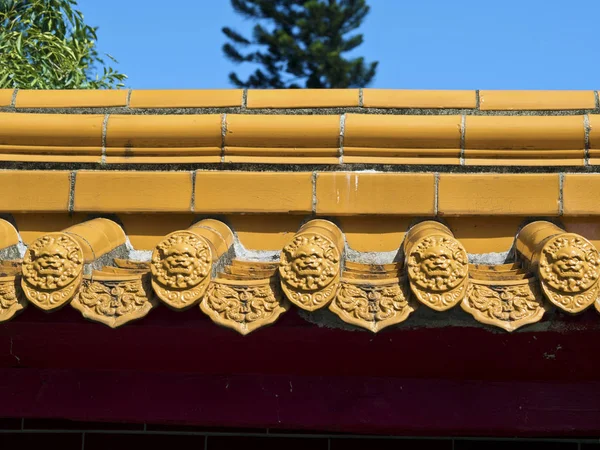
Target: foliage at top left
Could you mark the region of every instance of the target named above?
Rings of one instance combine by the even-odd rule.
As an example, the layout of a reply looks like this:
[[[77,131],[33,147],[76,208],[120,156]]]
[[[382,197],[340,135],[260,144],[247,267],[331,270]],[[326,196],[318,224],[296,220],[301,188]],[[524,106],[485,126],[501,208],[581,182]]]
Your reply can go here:
[[[82,12],[76,9],[77,5],[76,0],[0,0],[0,88],[49,89],[98,89],[124,87],[123,82],[127,77],[107,64],[96,48],[97,28],[85,24]],[[107,58],[114,62],[114,58],[107,54]]]

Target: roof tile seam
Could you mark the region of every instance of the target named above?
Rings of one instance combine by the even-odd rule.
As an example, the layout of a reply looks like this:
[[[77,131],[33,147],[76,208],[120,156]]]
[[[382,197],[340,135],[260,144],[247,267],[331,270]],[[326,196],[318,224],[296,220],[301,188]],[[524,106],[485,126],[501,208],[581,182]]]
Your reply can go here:
[[[475,91],[475,97],[476,101],[475,110],[478,110],[478,112],[481,108],[481,101],[480,90],[478,89],[476,90]]]
[[[466,131],[466,115],[462,114],[464,115],[461,115],[460,134],[460,165],[465,165],[465,153]]]
[[[92,261],[95,261],[98,257],[96,256],[96,252],[93,245],[92,244],[86,237],[81,235],[80,233],[76,233],[72,231],[64,230],[63,233],[74,236],[76,236],[80,239],[84,241],[92,252],[93,257]]]
[[[68,213],[73,215],[74,209],[75,194],[76,180],[77,170],[72,170],[74,171],[71,171],[69,176],[70,186],[68,202]]]
[[[584,126],[584,165],[589,167],[590,163],[590,134],[591,128],[588,114],[585,114],[583,118]]]
[[[340,115],[339,128],[339,152],[338,156],[340,164],[344,164],[344,149],[345,127],[346,115],[345,113]]]
[[[108,119],[109,121],[110,114],[105,114],[104,119],[103,117],[101,136],[101,159],[100,164],[102,165],[106,164],[107,144],[107,137]]]
[[[565,174],[563,173],[559,173],[559,190],[558,207],[559,211],[558,212],[558,216],[560,217],[564,215],[564,180]]]
[[[361,108],[365,107],[364,106],[364,92],[363,88],[359,88],[358,91],[358,106]]]
[[[227,114],[223,112],[221,119],[221,153],[220,158],[221,158],[220,162],[225,164],[225,153],[226,145],[227,123]]]
[[[439,212],[439,186],[440,176],[439,172],[435,172],[434,175],[434,216],[438,216]]]
[[[126,98],[126,103],[125,107],[129,109],[131,104],[131,98],[133,90],[133,89],[130,88],[128,91]]]
[[[196,171],[192,171],[190,172],[191,180],[191,191],[190,210],[191,212],[195,212],[195,204],[196,178]]]
[[[313,215],[316,215],[317,209],[317,178],[318,174],[317,171],[313,171],[312,176],[312,211]]]
[[[595,104],[596,109],[600,109],[600,98],[599,94],[597,90],[594,90]]]
[[[15,108],[16,108],[16,101],[19,90],[19,88],[15,88],[12,94],[10,107]]]
[[[550,174],[568,171],[567,173],[600,173],[600,165],[565,165],[561,166],[551,165],[457,165],[432,164],[425,162],[410,164],[362,163],[327,164],[311,163],[280,164],[274,163],[227,163],[226,167],[222,162],[208,163],[125,163],[113,163],[102,165],[98,162],[81,162],[83,163],[6,161],[1,163],[0,172],[17,170],[28,171],[51,171],[72,170],[75,164],[77,170],[87,170],[99,172],[126,171],[135,173],[154,172],[170,172],[195,170],[211,172],[243,172],[265,171],[280,173],[303,171],[310,172],[317,170],[321,173],[332,172],[359,171],[374,171],[380,173],[432,173],[436,171],[443,173],[457,173],[526,174],[545,173]]]
[[[246,111],[247,107],[248,93],[248,89],[246,88],[247,89],[243,89],[242,94],[241,109]]]
[[[150,108],[104,107],[40,108],[18,108],[11,106],[0,107],[0,112],[6,112],[18,114],[50,114],[77,115],[100,114],[145,115],[161,116],[166,115],[205,115],[222,113],[248,115],[287,115],[291,116],[300,115],[338,115],[344,113],[391,115],[403,116],[407,115],[420,116],[434,116],[457,115],[463,114],[471,116],[532,116],[536,117],[553,116],[567,116],[587,114],[600,115],[600,108],[582,109],[558,109],[536,110],[525,109],[513,110],[479,110],[472,108],[389,108],[367,107],[322,107],[300,108],[268,108],[244,109],[240,107]]]

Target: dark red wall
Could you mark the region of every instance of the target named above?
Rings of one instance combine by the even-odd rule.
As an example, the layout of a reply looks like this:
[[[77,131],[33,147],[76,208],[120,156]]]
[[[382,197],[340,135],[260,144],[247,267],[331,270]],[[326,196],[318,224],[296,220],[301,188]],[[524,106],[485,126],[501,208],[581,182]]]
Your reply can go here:
[[[593,310],[576,317],[555,317],[548,331],[507,333],[480,327],[454,327],[389,330],[376,335],[323,328],[308,323],[291,310],[276,325],[244,337],[217,326],[195,309],[176,313],[161,307],[139,322],[114,330],[84,320],[71,308],[47,315],[31,307],[13,321],[0,325],[0,417],[50,418],[137,423],[173,423],[207,427],[264,428],[420,436],[588,436],[600,434],[600,318]]]

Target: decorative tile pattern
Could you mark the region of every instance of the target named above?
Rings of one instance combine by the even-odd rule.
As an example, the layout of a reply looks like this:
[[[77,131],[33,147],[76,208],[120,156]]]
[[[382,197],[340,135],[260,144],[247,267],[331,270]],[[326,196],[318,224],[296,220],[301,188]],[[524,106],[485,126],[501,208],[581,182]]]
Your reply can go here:
[[[534,278],[518,281],[489,281],[475,280],[470,278],[467,295],[461,302],[462,308],[480,322],[502,328],[509,332],[517,329],[525,325],[540,321],[546,309]]]
[[[190,231],[179,231],[170,234],[162,241],[158,245],[153,253],[151,266],[152,276],[152,287],[159,298],[169,306],[175,309],[185,309],[198,303],[206,290],[210,281],[210,275],[212,267],[212,256],[209,244],[206,239]]]
[[[451,308],[461,301],[466,294],[468,271],[468,261],[467,254],[463,246],[453,237],[438,235],[431,235],[422,238],[413,245],[407,255],[407,271],[412,291],[420,302],[437,311],[443,311]]]
[[[282,251],[279,272],[282,284],[282,288],[288,299],[301,308],[310,311],[324,307],[333,299],[339,286],[339,280],[341,253],[332,240],[321,234],[314,232],[305,232],[297,235]]]
[[[70,303],[74,308],[80,311],[85,318],[105,324],[112,328],[116,328],[124,324],[146,316],[151,309],[158,303],[153,299],[147,277],[143,276],[124,276],[115,278],[94,279],[85,277],[81,288],[76,298]]]
[[[375,333],[389,326],[404,322],[416,308],[416,304],[408,301],[408,294],[403,287],[406,283],[397,278],[378,280],[362,280],[342,278],[341,285],[336,297],[329,306],[330,310],[347,323],[364,328]]]
[[[288,310],[290,306],[286,299],[282,298],[281,291],[275,279],[255,280],[229,280],[220,278],[212,281],[200,306],[201,310],[216,323],[236,331],[243,335],[275,322],[281,314]]]
[[[48,311],[56,309],[68,302],[75,296],[82,280],[82,272],[84,260],[82,248],[73,237],[65,233],[50,233],[40,238],[30,245],[25,254],[22,267],[22,288],[28,299],[38,307]]]

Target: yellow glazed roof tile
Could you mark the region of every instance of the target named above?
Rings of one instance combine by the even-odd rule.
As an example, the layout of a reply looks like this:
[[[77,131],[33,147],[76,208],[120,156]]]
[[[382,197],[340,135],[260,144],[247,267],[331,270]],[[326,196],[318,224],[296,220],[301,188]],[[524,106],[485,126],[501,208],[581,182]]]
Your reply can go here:
[[[337,172],[333,173],[318,173],[316,180],[316,213],[321,214],[349,215],[354,214],[434,215],[435,207],[435,187],[434,174],[384,173]]]
[[[258,90],[250,89],[247,93],[247,108],[311,108],[334,107],[359,107],[359,89],[302,89]]]
[[[600,174],[574,174],[565,174],[564,181],[563,195],[564,201],[564,214],[569,216],[574,215],[596,215],[600,214]]]
[[[9,106],[11,105],[14,92],[14,89],[0,89],[0,107],[4,107]]]
[[[339,146],[340,130],[340,117],[336,115],[319,116],[309,115],[251,115],[227,114],[226,119],[225,147],[257,147],[280,148],[292,147],[301,148],[330,148]]]
[[[519,215],[523,216],[534,215],[558,215],[560,211],[560,179],[559,174],[504,174],[482,173],[460,174],[443,173],[439,175],[438,198],[438,211],[440,215],[472,216],[485,215]]]
[[[0,172],[0,191],[4,193],[0,198],[0,212],[19,212],[23,211],[38,212],[68,211],[71,184],[70,171],[38,171],[6,170]]]
[[[170,158],[167,162],[177,162],[177,158],[186,157],[219,157],[221,153],[222,131],[221,116],[217,114],[205,115],[111,115],[108,119],[106,134],[106,154],[108,158],[107,162],[112,162],[111,157],[123,157],[122,162],[134,161],[140,157]]]
[[[312,172],[235,172],[229,171],[213,172],[197,171],[195,182],[195,196],[194,211],[198,213],[220,213],[229,212],[252,213],[306,213],[312,211],[313,193]]]
[[[461,117],[454,115],[446,116],[380,115],[347,114],[345,122],[344,147],[393,148],[399,149],[422,148],[442,148],[459,149],[461,134]]]
[[[242,106],[243,91],[239,89],[224,89],[222,90],[133,90],[131,94],[130,103],[130,108],[189,108],[212,107],[238,107]]]
[[[465,148],[470,149],[492,149],[557,150],[583,149],[585,145],[585,134],[584,117],[580,115],[572,116],[466,116]]]
[[[80,115],[5,113],[0,113],[0,154],[5,150],[21,151],[22,153],[33,152],[42,149],[59,149],[66,153],[100,154],[100,150],[102,146],[102,131],[104,116],[95,114]]]
[[[15,106],[18,108],[48,108],[103,107],[122,107],[126,106],[128,90],[28,90],[20,89],[17,93]]]
[[[512,332],[523,326],[539,322],[552,305],[564,312],[576,314],[592,308],[600,310],[597,262],[600,255],[594,243],[582,235],[546,220],[533,220],[523,227],[514,226],[512,230],[516,250],[514,262],[498,264],[470,264],[466,248],[452,228],[434,220],[403,223],[404,236],[396,236],[400,259],[392,263],[357,262],[346,248],[345,230],[329,220],[311,218],[291,232],[279,246],[280,258],[276,260],[269,256],[259,260],[242,260],[236,255],[234,232],[226,223],[215,219],[194,220],[187,228],[174,230],[162,237],[152,250],[152,257],[143,261],[132,260],[109,254],[127,241],[125,230],[115,221],[103,218],[78,220],[71,226],[42,234],[28,245],[21,260],[0,259],[0,322],[8,321],[29,303],[49,313],[70,304],[86,318],[114,328],[144,317],[161,302],[177,312],[196,307],[216,323],[244,335],[271,324],[292,307],[306,311],[329,310],[346,322],[375,333],[388,326],[409,320],[417,326],[426,323],[411,315],[417,308],[443,312],[459,305],[476,321]],[[12,225],[0,221],[0,232],[9,234],[9,244],[18,240]],[[556,275],[566,270],[563,264],[578,282],[576,289]],[[251,310],[240,309],[240,303],[252,300]],[[364,313],[366,306],[386,314]],[[316,314],[313,321],[320,326],[324,322]],[[25,295],[15,295],[17,283]],[[488,314],[491,306],[502,313]],[[91,274],[85,265],[94,262]],[[452,316],[448,316],[446,326],[452,325]]]
[[[161,172],[107,171],[89,171],[83,170],[76,173],[74,200],[74,211],[99,212],[125,212],[190,212],[192,199],[192,173],[187,171]]]
[[[481,90],[480,93],[480,106],[482,111],[495,110],[569,110],[592,109],[596,108],[596,101],[594,91],[522,91]]]
[[[434,109],[451,108],[476,108],[476,92],[465,90],[433,90],[429,91],[413,90],[366,89],[363,89],[363,106],[377,108],[430,108]]]

